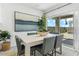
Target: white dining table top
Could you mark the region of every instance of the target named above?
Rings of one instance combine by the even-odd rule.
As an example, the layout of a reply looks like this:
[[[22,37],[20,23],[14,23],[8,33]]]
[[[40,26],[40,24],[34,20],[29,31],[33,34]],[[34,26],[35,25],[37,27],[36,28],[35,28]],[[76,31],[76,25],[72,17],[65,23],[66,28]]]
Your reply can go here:
[[[57,36],[59,34],[48,34],[45,36],[33,35],[27,35],[29,36],[21,35],[16,35],[23,40],[23,42],[27,43],[26,44],[38,41],[40,41],[47,37]]]

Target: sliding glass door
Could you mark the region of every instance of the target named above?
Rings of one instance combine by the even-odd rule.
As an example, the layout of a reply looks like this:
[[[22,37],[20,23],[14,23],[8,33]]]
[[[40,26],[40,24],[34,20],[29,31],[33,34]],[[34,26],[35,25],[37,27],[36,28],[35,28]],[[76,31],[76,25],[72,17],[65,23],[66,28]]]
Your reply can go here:
[[[60,18],[59,20],[60,24],[59,22],[60,26],[60,33],[63,34],[64,37],[63,42],[65,44],[68,46],[73,47],[73,40],[74,42],[73,33],[74,35],[73,31],[74,33],[73,21],[73,17],[66,17],[64,18]]]
[[[73,31],[74,33],[73,20],[73,15],[66,15],[68,16],[55,17],[47,20],[47,27],[50,32],[53,33],[63,34],[64,39],[63,40],[63,44],[67,45],[68,46],[73,46],[73,40],[74,42],[73,33],[74,35]]]
[[[73,33],[73,18],[62,18],[64,19],[60,19],[60,33],[66,33],[64,32]]]

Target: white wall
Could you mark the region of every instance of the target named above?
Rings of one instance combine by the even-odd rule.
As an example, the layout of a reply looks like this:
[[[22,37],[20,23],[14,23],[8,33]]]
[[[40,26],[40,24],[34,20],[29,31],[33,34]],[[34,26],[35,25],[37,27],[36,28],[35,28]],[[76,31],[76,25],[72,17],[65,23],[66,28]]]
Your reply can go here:
[[[2,11],[2,6],[0,4],[0,30],[2,30],[3,29],[2,24],[2,14],[1,9]]]
[[[74,14],[74,40],[75,38],[74,42],[75,44],[74,45],[76,50],[79,52],[79,11],[76,11]]]
[[[15,36],[14,27],[14,11],[17,11],[30,14],[38,16],[41,16],[43,14],[41,13],[43,12],[39,11],[29,8],[27,7],[29,6],[24,6],[19,4],[15,4],[5,3],[4,4],[0,4],[0,20],[2,20],[2,25],[0,26],[4,27],[0,29],[4,30],[8,30],[11,34],[11,47],[12,47],[16,45],[15,43],[14,34]],[[24,32],[24,34],[25,34],[25,33]]]

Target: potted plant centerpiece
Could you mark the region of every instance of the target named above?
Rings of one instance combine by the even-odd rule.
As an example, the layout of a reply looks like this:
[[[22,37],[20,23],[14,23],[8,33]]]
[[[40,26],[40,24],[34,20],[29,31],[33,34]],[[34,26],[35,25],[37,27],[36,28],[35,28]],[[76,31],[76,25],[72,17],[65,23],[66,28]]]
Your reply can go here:
[[[46,29],[46,18],[45,14],[41,17],[42,18],[38,20],[38,33],[40,36],[44,36],[48,34],[47,30]]]
[[[10,38],[10,35],[8,31],[1,31],[0,36],[1,41],[3,41],[2,46],[2,50],[5,51],[9,49],[10,47],[10,42],[6,40]]]

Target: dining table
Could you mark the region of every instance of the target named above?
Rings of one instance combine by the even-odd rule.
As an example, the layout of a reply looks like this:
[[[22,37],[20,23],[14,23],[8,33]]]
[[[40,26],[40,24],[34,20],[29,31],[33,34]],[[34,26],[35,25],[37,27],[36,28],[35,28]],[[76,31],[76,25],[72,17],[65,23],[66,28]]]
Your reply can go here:
[[[44,37],[45,38],[50,37],[54,37],[60,34],[50,34],[50,33],[44,36],[41,36],[37,34],[35,35],[16,35],[20,38],[21,38],[22,41],[25,46],[25,56],[30,56],[30,53],[31,47],[36,45],[43,44]]]

